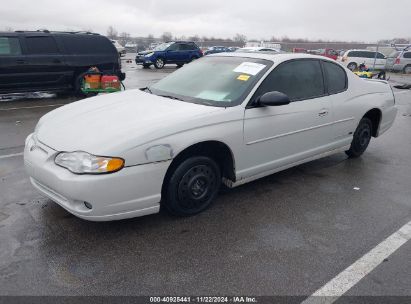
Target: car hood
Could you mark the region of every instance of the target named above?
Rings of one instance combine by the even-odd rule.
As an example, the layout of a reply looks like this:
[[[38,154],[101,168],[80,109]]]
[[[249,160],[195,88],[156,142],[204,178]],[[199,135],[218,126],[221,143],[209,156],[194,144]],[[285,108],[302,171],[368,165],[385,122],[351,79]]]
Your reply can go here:
[[[224,111],[224,108],[214,107],[184,102],[154,95],[137,90],[130,90],[122,93],[114,93],[87,99],[63,106],[43,116],[38,125],[35,132],[38,140],[56,151],[84,151],[98,155],[108,155],[113,152],[120,152],[153,141],[157,139],[208,123],[207,116],[216,111]]]
[[[148,50],[144,51],[138,52],[138,55],[147,55],[147,54],[155,52],[154,50]]]

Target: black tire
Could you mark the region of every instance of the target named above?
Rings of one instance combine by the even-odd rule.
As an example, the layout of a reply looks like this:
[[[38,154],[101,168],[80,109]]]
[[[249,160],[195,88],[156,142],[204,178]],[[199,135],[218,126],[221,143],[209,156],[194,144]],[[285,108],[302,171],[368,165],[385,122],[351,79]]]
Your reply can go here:
[[[202,156],[188,158],[180,164],[178,166],[171,175],[166,186],[164,202],[166,208],[171,214],[179,216],[190,216],[201,212],[208,208],[216,197],[218,193],[221,183],[221,174],[219,166],[211,158]]]
[[[165,62],[163,58],[157,58],[154,63],[155,68],[160,69],[164,68]]]
[[[147,64],[143,64],[143,68],[145,69],[149,69],[150,67],[149,63],[147,66]]]
[[[74,95],[77,97],[86,98],[95,96],[99,93],[85,93],[81,90],[82,84],[83,79],[86,73],[81,73],[83,74],[78,75],[75,80],[74,83]]]
[[[354,62],[352,62],[348,64],[347,67],[349,70],[354,71],[356,68],[357,70],[357,64]]]
[[[411,74],[411,65],[406,65],[408,66],[405,66],[403,71],[405,75],[406,74]]]
[[[373,128],[371,120],[365,117],[360,120],[360,121],[355,132],[354,133],[352,142],[349,150],[345,151],[346,154],[351,158],[355,158],[360,156],[364,153],[368,146],[372,136],[372,128]]]

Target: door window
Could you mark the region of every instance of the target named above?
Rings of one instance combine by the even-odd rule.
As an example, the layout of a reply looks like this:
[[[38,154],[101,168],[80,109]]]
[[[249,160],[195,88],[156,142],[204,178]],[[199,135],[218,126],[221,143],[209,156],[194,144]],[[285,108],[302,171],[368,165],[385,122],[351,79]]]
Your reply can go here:
[[[254,100],[265,93],[273,91],[278,91],[287,95],[291,101],[295,101],[309,99],[317,97],[324,96],[325,92],[322,72],[319,60],[296,60],[283,63],[281,64],[270,73],[257,90],[252,100]]]
[[[404,52],[403,58],[411,58],[411,52],[406,52],[405,54]]]
[[[49,36],[44,36],[38,37],[26,37],[26,41],[27,47],[29,54],[39,55],[48,54],[58,54],[59,52],[57,45],[53,37]]]
[[[329,62],[323,61],[323,65],[325,73],[325,78],[327,82],[328,88],[328,93],[330,94],[334,94],[339,93],[347,89],[347,78],[346,73],[343,68],[342,69],[339,65]]]
[[[177,51],[180,50],[180,45],[176,43],[175,43],[171,45],[167,50],[173,51]]]
[[[19,38],[15,37],[0,37],[0,56],[7,55],[13,56],[17,55],[21,55],[21,48],[19,40]]]

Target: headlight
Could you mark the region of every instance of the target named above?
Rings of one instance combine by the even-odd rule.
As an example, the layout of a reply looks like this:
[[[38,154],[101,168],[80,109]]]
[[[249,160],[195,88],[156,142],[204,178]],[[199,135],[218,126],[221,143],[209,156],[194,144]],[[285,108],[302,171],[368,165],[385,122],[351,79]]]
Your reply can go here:
[[[120,158],[113,157],[109,157],[97,156],[84,152],[78,151],[80,152],[62,152],[58,154],[55,158],[55,163],[58,165],[67,169],[73,173],[78,174],[98,174],[111,173],[116,172],[120,170],[124,167],[124,160]]]
[[[145,57],[151,57],[153,54],[154,56],[154,52],[152,52],[147,54],[146,53]]]

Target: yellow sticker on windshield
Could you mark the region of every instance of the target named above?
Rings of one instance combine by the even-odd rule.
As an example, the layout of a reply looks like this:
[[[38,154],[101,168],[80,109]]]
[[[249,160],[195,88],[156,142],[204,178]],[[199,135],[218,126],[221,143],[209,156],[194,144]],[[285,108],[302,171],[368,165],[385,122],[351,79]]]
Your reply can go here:
[[[241,74],[243,75],[239,75],[237,78],[237,80],[246,81],[248,81],[250,77],[251,76],[247,75]]]

